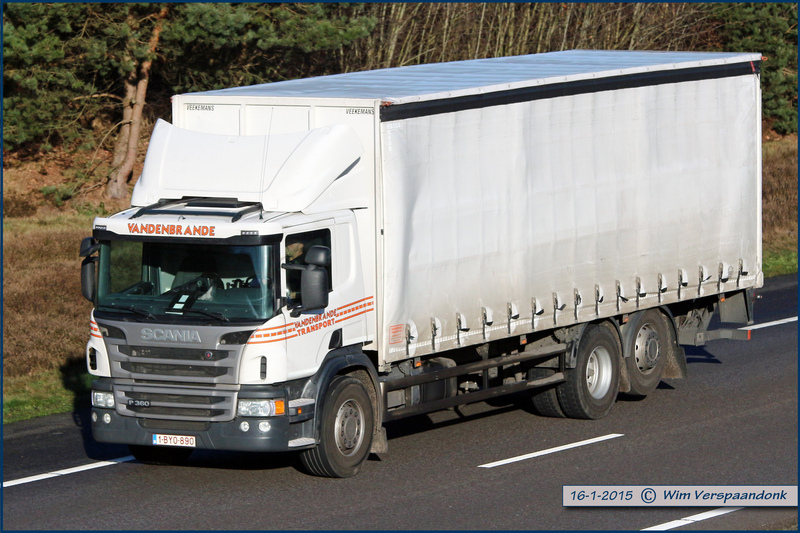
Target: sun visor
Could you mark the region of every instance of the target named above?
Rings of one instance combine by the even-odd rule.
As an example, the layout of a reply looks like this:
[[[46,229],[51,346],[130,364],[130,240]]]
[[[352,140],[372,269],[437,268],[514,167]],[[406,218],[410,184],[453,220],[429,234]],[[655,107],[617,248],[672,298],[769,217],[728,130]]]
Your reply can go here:
[[[310,204],[338,177],[357,161],[363,152],[363,147],[351,127],[343,125],[330,126],[299,133],[258,136],[236,136],[201,133],[179,128],[159,119],[152,133],[142,173],[134,188],[131,204],[135,206],[150,205],[162,199],[179,199],[185,197],[206,197],[235,198],[241,201],[261,202],[267,210],[301,211]]]

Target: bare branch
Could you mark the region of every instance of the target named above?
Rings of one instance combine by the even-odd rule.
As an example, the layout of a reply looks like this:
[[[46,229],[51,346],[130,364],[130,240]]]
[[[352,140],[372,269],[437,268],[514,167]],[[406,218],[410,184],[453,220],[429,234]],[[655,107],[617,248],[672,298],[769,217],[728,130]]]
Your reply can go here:
[[[117,95],[105,93],[92,94],[94,95],[82,96],[75,97],[71,100],[75,101],[84,99],[97,98],[109,98],[117,100],[121,102],[123,98]]]

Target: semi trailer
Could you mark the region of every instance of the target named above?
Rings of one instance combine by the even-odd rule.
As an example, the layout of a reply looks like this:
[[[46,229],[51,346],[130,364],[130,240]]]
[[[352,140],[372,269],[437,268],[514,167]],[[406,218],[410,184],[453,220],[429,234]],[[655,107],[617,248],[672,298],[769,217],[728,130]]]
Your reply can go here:
[[[609,414],[619,393],[650,395],[662,379],[686,376],[685,346],[748,335],[730,325],[753,323],[753,291],[761,285],[761,127],[760,54],[621,51],[566,51],[358,72],[172,96],[172,123],[157,121],[128,210],[94,220],[92,235],[81,242],[83,295],[93,303],[85,360],[92,375],[92,432],[97,442],[129,444],[133,456],[146,463],[180,463],[195,449],[299,453],[304,467],[314,476],[347,477],[356,474],[370,453],[387,452],[386,422],[510,394],[529,399],[534,410],[545,416],[597,419]],[[716,312],[722,327],[708,329]]]

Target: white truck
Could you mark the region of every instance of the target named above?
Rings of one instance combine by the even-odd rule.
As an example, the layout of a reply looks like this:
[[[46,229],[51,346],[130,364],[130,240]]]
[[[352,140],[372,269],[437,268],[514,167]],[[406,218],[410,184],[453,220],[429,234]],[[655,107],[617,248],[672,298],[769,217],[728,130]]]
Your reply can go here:
[[[354,476],[369,454],[387,451],[385,422],[525,390],[542,415],[595,419],[607,415],[620,392],[646,396],[664,379],[685,376],[684,344],[699,345],[710,339],[747,336],[737,329],[707,329],[716,310],[725,324],[752,324],[752,292],[761,285],[761,129],[760,55],[747,53],[569,51],[394,68],[179,95],[172,98],[173,124],[158,121],[128,210],[94,220],[93,235],[81,243],[83,295],[94,304],[86,355],[89,372],[97,377],[92,390],[92,429],[96,441],[129,444],[135,458],[148,463],[179,463],[195,448],[271,452],[297,451],[310,474],[334,477]]]

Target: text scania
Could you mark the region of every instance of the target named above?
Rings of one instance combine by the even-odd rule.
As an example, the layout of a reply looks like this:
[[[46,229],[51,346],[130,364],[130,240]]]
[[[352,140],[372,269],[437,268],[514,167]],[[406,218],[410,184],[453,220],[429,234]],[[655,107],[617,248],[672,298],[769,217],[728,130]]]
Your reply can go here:
[[[196,236],[215,236],[215,226],[196,226],[186,225],[186,226],[170,224],[171,225],[159,224],[144,224],[128,223],[128,232],[134,234],[167,235]]]
[[[337,315],[336,310],[333,310],[322,314],[311,316],[300,321],[295,322],[295,332],[300,336],[328,327],[333,326]]]
[[[167,329],[153,328],[143,328],[141,331],[141,338],[144,340],[149,340],[173,342],[196,343],[202,343],[198,330],[192,330]]]

